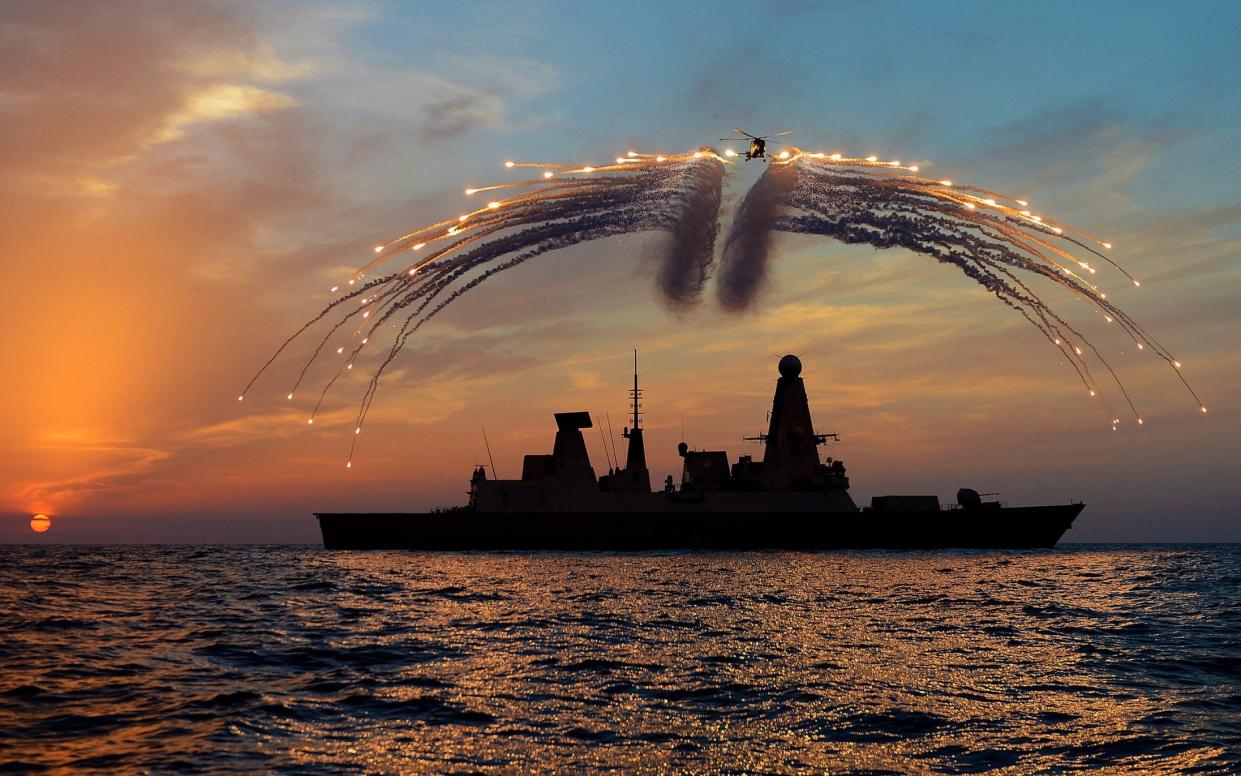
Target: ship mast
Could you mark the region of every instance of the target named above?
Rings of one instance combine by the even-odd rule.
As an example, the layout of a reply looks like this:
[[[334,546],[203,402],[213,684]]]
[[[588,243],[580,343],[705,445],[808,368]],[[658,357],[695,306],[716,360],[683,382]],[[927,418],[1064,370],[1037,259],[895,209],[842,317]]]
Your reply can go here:
[[[639,388],[638,379],[637,350],[635,348],[634,353],[634,386],[631,392],[631,398],[633,414],[633,430],[639,429],[639,414],[641,392]]]
[[[643,436],[640,424],[640,412],[642,392],[639,387],[637,365],[637,349],[634,353],[634,381],[630,396],[632,404],[632,427],[624,430],[623,437],[628,440],[628,445],[625,469],[618,483],[618,489],[622,489],[640,492],[649,492],[650,488],[649,472],[647,466]]]

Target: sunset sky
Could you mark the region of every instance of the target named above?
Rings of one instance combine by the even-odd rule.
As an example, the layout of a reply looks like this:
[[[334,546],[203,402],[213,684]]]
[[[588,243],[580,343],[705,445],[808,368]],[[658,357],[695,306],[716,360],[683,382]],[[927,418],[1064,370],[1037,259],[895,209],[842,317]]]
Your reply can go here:
[[[0,8],[0,248],[8,284],[0,305],[0,541],[319,541],[312,511],[404,511],[462,502],[472,465],[487,458],[480,429],[485,425],[500,476],[518,477],[522,454],[551,451],[554,410],[608,412],[619,436],[634,347],[640,351],[653,482],[679,472],[676,442],[746,454],[769,406],[780,354],[800,353],[816,425],[843,436],[828,452],[846,461],[858,503],[888,492],[951,495],[962,485],[999,493],[1011,504],[1086,500],[1087,508],[1065,541],[1241,540],[1241,93],[1241,3],[1059,3],[257,3],[7,1]],[[773,274],[756,310],[738,316],[721,312],[712,287],[694,310],[671,313],[654,292],[653,259],[664,238],[656,233],[597,242],[547,255],[492,280],[424,327],[386,379],[350,471],[344,467],[364,374],[339,384],[320,422],[307,427],[308,397],[284,400],[300,361],[287,358],[238,405],[238,391],[281,341],[329,300],[328,288],[366,259],[374,242],[462,211],[465,185],[513,180],[505,159],[603,162],[629,149],[677,152],[712,143],[738,125],[753,132],[792,129],[801,148],[918,160],[929,173],[1012,193],[1115,244],[1112,255],[1143,282],[1139,289],[1101,268],[1099,285],[1178,356],[1210,412],[1203,416],[1172,372],[1062,292],[1045,292],[1112,360],[1147,422],[1111,431],[1108,418],[1035,329],[958,272],[912,254],[783,235]],[[725,219],[762,168],[741,164],[726,184]],[[52,515],[52,530],[35,535],[28,522],[36,511]],[[607,468],[595,431],[586,436],[597,470]]]

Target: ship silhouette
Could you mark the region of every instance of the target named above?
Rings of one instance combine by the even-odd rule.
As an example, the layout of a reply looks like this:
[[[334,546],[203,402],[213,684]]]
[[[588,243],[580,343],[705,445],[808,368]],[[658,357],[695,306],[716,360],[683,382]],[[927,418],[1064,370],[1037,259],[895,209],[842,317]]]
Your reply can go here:
[[[625,463],[598,477],[591,463],[582,431],[594,426],[589,412],[554,413],[557,429],[551,454],[525,455],[520,480],[489,479],[485,466],[473,470],[467,505],[421,513],[317,513],[324,544],[329,549],[495,550],[589,550],[634,551],[669,549],[1022,548],[1053,547],[1085,506],[1081,503],[1016,507],[982,499],[977,490],[960,488],[956,504],[941,505],[937,496],[905,495],[874,496],[869,507],[858,508],[849,493],[849,482],[843,461],[820,457],[818,448],[838,435],[815,433],[799,360],[794,354],[782,357],[767,432],[748,439],[765,445],[761,461],[744,454],[730,467],[726,451],[692,451],[684,440],[677,446],[684,463],[679,487],[669,475],[662,490],[653,491],[646,461],[635,354],[631,425],[623,432],[628,447]]]

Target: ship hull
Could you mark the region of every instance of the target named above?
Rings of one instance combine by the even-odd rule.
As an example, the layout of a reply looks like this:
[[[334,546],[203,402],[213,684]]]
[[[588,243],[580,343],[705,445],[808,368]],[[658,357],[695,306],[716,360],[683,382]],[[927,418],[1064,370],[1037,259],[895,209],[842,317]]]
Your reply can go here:
[[[1070,527],[1084,505],[1064,505],[895,512],[865,510],[837,513],[775,512],[656,512],[632,514],[551,512],[539,513],[477,513],[467,509],[432,513],[317,513],[326,549],[651,551],[656,550],[822,550],[837,549],[1052,548]]]

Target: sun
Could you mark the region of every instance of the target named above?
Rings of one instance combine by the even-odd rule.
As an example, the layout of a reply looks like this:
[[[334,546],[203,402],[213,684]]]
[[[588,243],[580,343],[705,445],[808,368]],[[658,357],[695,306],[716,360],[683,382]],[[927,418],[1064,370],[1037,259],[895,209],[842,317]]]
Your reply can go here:
[[[39,533],[47,532],[50,528],[52,523],[51,519],[48,515],[40,513],[33,516],[30,521],[30,526],[32,530]]]

